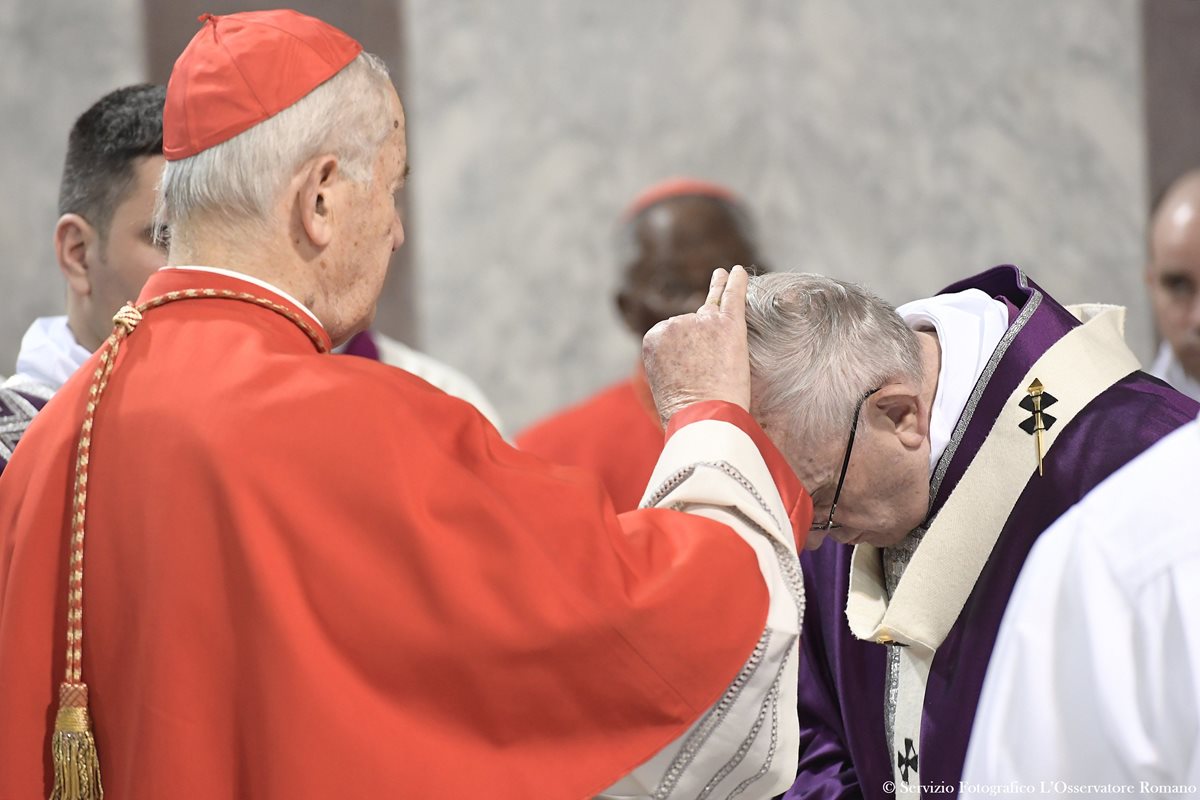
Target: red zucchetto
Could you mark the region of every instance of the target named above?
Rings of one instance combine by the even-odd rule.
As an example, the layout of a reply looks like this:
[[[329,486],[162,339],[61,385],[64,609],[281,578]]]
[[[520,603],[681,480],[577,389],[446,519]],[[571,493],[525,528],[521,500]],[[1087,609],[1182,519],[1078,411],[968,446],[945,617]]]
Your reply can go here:
[[[709,181],[687,177],[677,177],[664,180],[645,189],[633,200],[622,215],[623,219],[629,221],[651,206],[668,199],[687,196],[697,196],[713,198],[733,203],[740,202],[736,194],[726,187]]]
[[[169,81],[163,116],[164,154],[167,160],[181,160],[228,140],[290,106],[343,69],[363,50],[360,44],[340,30],[320,20],[287,9],[238,13],[224,16],[205,14],[198,19],[204,24],[177,60]]]

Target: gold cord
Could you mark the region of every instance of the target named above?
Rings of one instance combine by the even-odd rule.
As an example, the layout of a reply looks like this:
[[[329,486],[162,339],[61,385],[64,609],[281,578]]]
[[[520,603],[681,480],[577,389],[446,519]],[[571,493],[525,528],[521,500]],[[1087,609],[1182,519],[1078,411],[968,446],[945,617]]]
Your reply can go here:
[[[295,324],[309,337],[320,352],[327,352],[325,341],[308,320],[286,306],[248,293],[209,289],[193,289],[166,293],[138,306],[128,303],[113,317],[114,330],[102,347],[89,391],[76,455],[68,579],[66,677],[60,689],[59,709],[51,745],[55,776],[51,800],[101,800],[103,791],[88,709],[87,686],[82,680],[84,543],[86,530],[87,494],[90,454],[96,412],[116,362],[122,342],[137,328],[146,311],[177,300],[206,298],[229,299],[252,303],[283,315]]]

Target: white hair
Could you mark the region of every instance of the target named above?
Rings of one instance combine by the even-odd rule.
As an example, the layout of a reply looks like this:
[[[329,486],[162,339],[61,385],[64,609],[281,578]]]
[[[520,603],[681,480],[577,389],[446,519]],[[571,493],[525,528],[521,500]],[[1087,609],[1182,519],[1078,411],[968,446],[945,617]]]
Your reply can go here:
[[[755,414],[779,429],[784,441],[799,445],[821,444],[836,436],[848,435],[855,403],[867,392],[903,378],[922,385],[923,375],[918,338],[892,307],[860,286],[814,274],[780,273],[750,278],[746,311]]]
[[[185,159],[167,162],[160,182],[156,214],[157,228],[167,227],[172,238],[186,238],[190,219],[201,213],[207,218],[215,217],[237,230],[267,224],[279,194],[303,162],[324,151],[338,156],[340,171],[353,182],[365,183],[371,179],[377,152],[393,126],[388,103],[390,82],[386,65],[377,57],[363,51],[343,69],[294,104],[237,135]]]

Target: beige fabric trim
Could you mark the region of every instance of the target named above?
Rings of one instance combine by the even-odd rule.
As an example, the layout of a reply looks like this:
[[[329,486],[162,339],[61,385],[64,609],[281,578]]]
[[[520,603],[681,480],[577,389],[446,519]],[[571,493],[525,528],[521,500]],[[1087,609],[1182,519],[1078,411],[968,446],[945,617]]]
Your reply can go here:
[[[1086,323],[1106,312],[1112,312],[1117,315],[1117,324],[1120,335],[1124,340],[1126,308],[1122,306],[1099,303],[1081,303],[1065,306],[1065,308],[1082,323]]]
[[[600,795],[605,798],[656,797],[691,798],[731,797],[749,787],[749,795],[767,797],[783,793],[794,782],[800,749],[800,730],[797,712],[799,677],[799,643],[804,614],[804,587],[794,537],[782,502],[768,468],[752,439],[735,424],[707,419],[684,426],[667,441],[641,505],[676,510],[724,523],[753,550],[770,599],[762,638],[725,694],[683,734]],[[697,587],[701,591],[737,593],[749,587],[734,585]]]
[[[891,759],[897,796],[921,798],[920,769],[920,757],[924,696],[935,653],[922,646],[900,647],[899,690],[891,749]]]
[[[1029,480],[1038,480],[1035,440],[1018,426],[1030,413],[1019,406],[1029,384],[1037,377],[1058,402],[1046,411],[1058,420],[1044,435],[1043,457],[1049,461],[1056,438],[1094,397],[1141,365],[1123,341],[1124,309],[1119,307],[1095,308],[1081,310],[1089,319],[1056,342],[1029,370],[1005,404],[979,452],[934,521],[905,572],[889,604],[883,586],[878,548],[859,544],[853,553],[846,613],[852,633],[859,639],[919,644],[936,651],[955,622],[989,556],[1000,531]]]

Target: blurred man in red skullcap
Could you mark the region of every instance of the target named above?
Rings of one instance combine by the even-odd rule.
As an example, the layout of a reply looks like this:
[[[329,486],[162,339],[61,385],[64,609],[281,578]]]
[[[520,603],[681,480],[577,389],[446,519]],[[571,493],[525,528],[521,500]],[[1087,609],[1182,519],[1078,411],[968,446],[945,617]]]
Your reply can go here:
[[[326,353],[370,323],[391,253],[404,241],[393,197],[408,173],[403,109],[381,63],[341,31],[293,11],[204,16],[202,28],[175,64],[165,102],[161,216],[172,232],[168,263],[114,319],[114,332],[37,417],[0,481],[0,797],[119,798],[545,798],[770,795],[785,788],[795,774],[797,650],[803,597],[795,549],[811,522],[811,501],[748,413],[749,373],[744,316],[745,270],[717,271],[689,314],[656,328],[646,339],[647,375],[669,429],[652,483],[654,508],[618,518],[598,481],[510,448],[477,410],[403,371]]]
[[[660,321],[692,311],[704,298],[713,268],[753,265],[762,272],[749,211],[731,191],[717,184],[690,178],[673,178],[644,189],[625,213],[619,235],[623,266],[615,304],[629,332],[641,338]],[[663,446],[663,429],[640,362],[630,377],[526,429],[516,437],[518,447],[556,463],[586,468],[599,476],[619,513],[637,508],[647,488],[647,483]]]

